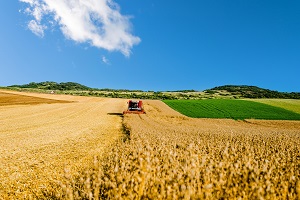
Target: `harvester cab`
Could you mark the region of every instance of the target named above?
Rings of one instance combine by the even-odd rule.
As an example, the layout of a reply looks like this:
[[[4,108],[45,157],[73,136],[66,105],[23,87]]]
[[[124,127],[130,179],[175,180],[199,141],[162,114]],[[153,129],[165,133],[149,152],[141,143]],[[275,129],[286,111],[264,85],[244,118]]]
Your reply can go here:
[[[145,114],[145,112],[143,108],[143,102],[140,100],[134,101],[136,100],[130,100],[127,102],[128,106],[127,110],[122,113],[125,114]]]

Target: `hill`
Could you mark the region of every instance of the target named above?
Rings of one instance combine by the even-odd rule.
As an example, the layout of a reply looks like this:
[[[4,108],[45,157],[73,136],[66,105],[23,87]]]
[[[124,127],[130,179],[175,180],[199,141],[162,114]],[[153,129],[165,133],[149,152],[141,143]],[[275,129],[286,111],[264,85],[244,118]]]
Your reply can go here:
[[[42,82],[38,83],[32,82],[28,84],[20,85],[13,85],[8,87],[26,88],[40,89],[47,90],[91,90],[93,89],[86,86],[79,84],[80,83],[69,82],[55,83],[57,82],[45,81],[47,82]]]
[[[192,90],[166,91],[145,91],[137,90],[115,89],[105,89],[91,88],[78,83],[70,82],[66,82],[58,83],[49,81],[37,83],[33,82],[28,84],[20,85],[14,85],[3,88],[9,89],[25,91],[44,92],[55,91],[55,93],[76,95],[85,96],[97,96],[101,97],[124,98],[149,99],[160,99],[164,100],[171,99],[175,100],[176,99],[236,99],[243,98],[258,99],[262,98],[273,99],[300,99],[300,92],[290,92],[292,93],[274,91],[272,90],[260,88],[256,86],[238,85],[228,85],[220,86],[205,90],[201,92],[200,91]]]
[[[300,92],[293,92],[289,93],[285,92],[280,92],[267,89],[260,88],[256,86],[238,85],[225,85],[223,86],[215,87],[209,90],[210,91],[216,92],[219,91],[226,91],[232,94],[233,95],[238,95],[244,98],[271,98],[290,99],[300,99]]]

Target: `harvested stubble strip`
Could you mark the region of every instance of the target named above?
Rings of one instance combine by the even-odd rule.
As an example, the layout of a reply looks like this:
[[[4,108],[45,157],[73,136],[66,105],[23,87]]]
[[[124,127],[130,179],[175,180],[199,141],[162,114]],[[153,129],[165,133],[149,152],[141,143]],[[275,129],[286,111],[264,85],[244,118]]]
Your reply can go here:
[[[108,113],[118,113],[123,111],[123,106],[127,104],[124,100],[116,99],[108,99],[79,97],[63,95],[41,94],[27,94],[15,92],[11,96],[15,102],[22,102],[25,98],[40,102],[39,104],[29,105],[26,102],[21,105],[10,105],[0,106],[0,199],[48,199],[65,198],[64,185],[64,180],[71,180],[80,173],[93,166],[93,160],[94,156],[102,157],[104,150],[122,136],[121,126],[122,120],[118,115],[108,115]],[[70,103],[61,103],[66,100]],[[63,177],[65,169],[66,176]]]
[[[87,176],[96,187],[85,194],[99,196],[103,198],[130,199],[247,199],[299,199],[300,195],[299,168],[300,131],[298,122],[292,122],[276,124],[262,121],[257,124],[241,122],[230,120],[198,120],[186,118],[170,111],[166,112],[167,108],[159,102],[153,101],[146,104],[147,115],[135,115],[125,116],[124,122],[131,130],[130,139],[125,142],[119,142],[107,155],[107,159],[104,164],[97,167]],[[86,183],[79,188],[87,188]],[[76,188],[72,189],[76,194]]]

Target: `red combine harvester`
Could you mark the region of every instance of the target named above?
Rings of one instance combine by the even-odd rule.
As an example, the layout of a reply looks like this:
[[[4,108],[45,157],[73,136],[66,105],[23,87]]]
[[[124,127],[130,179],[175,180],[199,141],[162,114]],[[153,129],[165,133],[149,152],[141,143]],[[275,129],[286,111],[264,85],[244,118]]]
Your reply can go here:
[[[132,100],[130,100],[127,102],[128,106],[127,110],[122,113],[125,114],[146,114],[146,113],[143,108],[143,104],[141,100],[136,101]]]

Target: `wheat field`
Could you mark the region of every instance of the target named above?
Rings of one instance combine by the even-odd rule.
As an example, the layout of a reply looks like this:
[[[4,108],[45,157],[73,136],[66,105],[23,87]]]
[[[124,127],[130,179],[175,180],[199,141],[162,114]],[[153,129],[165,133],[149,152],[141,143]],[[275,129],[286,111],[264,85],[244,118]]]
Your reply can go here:
[[[114,113],[121,112],[124,108],[124,100],[113,99],[88,98],[71,96],[38,94],[16,93],[1,91],[0,98],[5,99],[5,106],[0,106],[0,199],[36,199],[55,193],[59,185],[59,181],[64,178],[66,173],[73,175],[85,170],[92,163],[95,156],[102,157],[105,148],[116,141],[118,138],[122,137],[122,119],[116,115],[108,115],[108,113]],[[7,105],[9,101],[11,105]]]
[[[75,178],[66,179],[64,185],[63,198],[72,199],[79,199],[83,198],[90,199],[299,199],[300,195],[299,166],[300,152],[300,121],[280,121],[246,120],[242,121],[209,119],[190,119],[172,110],[160,101],[146,101],[146,115],[126,115],[123,121],[130,139],[116,143],[110,150],[104,160],[95,162],[94,168]]]
[[[126,106],[126,100],[65,96],[53,95],[55,96],[31,94],[32,96],[72,102],[55,102],[48,104],[0,106],[1,123],[0,140],[1,147],[0,170],[0,196],[4,199],[189,199],[300,199],[300,121],[277,121],[249,120],[237,121],[226,119],[192,119],[184,116],[169,108],[161,101],[144,101],[147,115],[125,115],[123,118],[120,114]]]

